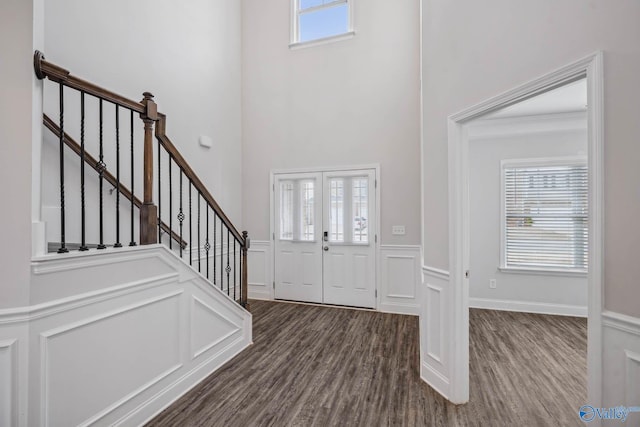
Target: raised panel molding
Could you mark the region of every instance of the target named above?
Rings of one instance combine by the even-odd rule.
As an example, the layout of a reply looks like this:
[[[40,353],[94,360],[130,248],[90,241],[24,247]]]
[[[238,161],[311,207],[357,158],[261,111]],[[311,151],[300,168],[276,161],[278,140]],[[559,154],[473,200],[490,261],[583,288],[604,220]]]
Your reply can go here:
[[[248,296],[250,299],[273,300],[273,282],[272,263],[271,242],[267,241],[251,240],[251,246],[248,251],[248,274],[249,278],[248,289]]]
[[[378,309],[384,312],[414,315],[419,315],[419,297],[418,293],[420,278],[421,246],[416,245],[380,245],[380,262],[378,288]],[[249,298],[256,299],[273,300],[273,280],[271,242],[252,240],[249,255],[248,265],[249,271]],[[327,284],[331,283],[329,278]]]
[[[422,273],[423,278],[420,311],[420,356],[421,362],[420,374],[422,379],[446,398],[450,397],[451,377],[451,369],[449,357],[450,340],[451,334],[447,320],[445,316],[449,313],[448,306],[449,296],[449,272],[432,267],[422,266]]]
[[[252,316],[219,289],[215,287],[163,245],[151,245],[105,252],[92,251],[76,256],[45,255],[34,260],[32,273],[43,285],[48,284],[53,297],[31,306],[0,310],[0,324],[3,334],[0,340],[0,426],[41,425],[110,425],[133,426],[142,425],[252,343]],[[91,281],[97,267],[107,272],[117,269],[117,281],[107,278],[98,286],[88,287],[82,292],[69,292]],[[124,281],[129,270],[137,271],[128,282]],[[192,339],[193,326],[198,323],[196,338]]]
[[[41,420],[44,426],[70,423],[68,418],[51,421],[50,402],[52,395],[59,399],[61,394],[68,395],[61,389],[56,392],[51,390],[51,372],[64,372],[65,368],[70,368],[67,381],[83,382],[87,378],[74,378],[74,374],[79,369],[86,369],[92,372],[98,371],[102,368],[101,364],[97,364],[97,358],[86,357],[80,358],[75,354],[69,352],[71,345],[81,347],[85,344],[85,340],[73,342],[72,333],[77,330],[87,329],[95,325],[107,330],[95,331],[95,336],[106,345],[109,339],[114,339],[114,344],[118,342],[118,335],[123,333],[122,329],[114,328],[111,332],[106,327],[107,321],[128,315],[134,317],[134,312],[165,302],[173,302],[175,320],[171,322],[176,329],[173,345],[175,349],[175,360],[170,360],[169,365],[158,374],[148,379],[114,402],[105,405],[98,402],[94,404],[103,408],[85,420],[73,420],[74,425],[78,421],[82,421],[80,425],[89,425],[97,422],[121,406],[180,368],[178,325],[179,311],[178,298],[184,291],[179,290],[158,296],[99,315],[40,333],[41,385]],[[59,355],[59,365],[52,366],[51,359],[51,345],[59,337],[64,337],[69,345],[64,346]],[[97,394],[91,391],[92,387],[102,387],[98,381],[92,381],[81,392],[80,397],[87,392],[92,395]],[[121,341],[116,348],[110,345],[106,346],[118,352],[126,353],[131,350]],[[68,356],[78,358],[77,363],[71,366],[66,366]],[[129,326],[127,332],[133,332],[140,324],[126,322]],[[135,314],[152,321],[151,315],[155,312]],[[70,417],[69,411],[54,407],[64,417]],[[149,357],[164,357],[168,355],[155,353],[145,355]],[[69,406],[73,407],[81,399],[74,399]],[[167,313],[167,307],[161,307],[160,314]],[[171,338],[162,330],[163,340]],[[140,340],[148,340],[147,336],[141,333]],[[64,386],[68,390],[69,385],[65,381]],[[87,409],[85,404],[83,409]]]
[[[603,406],[607,407],[624,405],[625,406],[640,406],[640,318],[605,310],[602,314],[603,336]],[[640,413],[630,413],[625,425],[640,425]]]
[[[416,245],[380,245],[380,258],[379,305],[379,311],[401,314],[419,315],[419,295],[421,252],[421,247]]]
[[[199,298],[193,295],[191,307],[191,358],[195,359],[237,333],[242,327],[242,318],[236,323]],[[198,321],[205,319],[201,319],[197,316],[198,310],[213,321],[209,324]]]
[[[18,374],[17,357],[17,340],[13,339],[0,341],[0,425],[5,426],[13,426],[18,424],[18,384],[17,380]]]

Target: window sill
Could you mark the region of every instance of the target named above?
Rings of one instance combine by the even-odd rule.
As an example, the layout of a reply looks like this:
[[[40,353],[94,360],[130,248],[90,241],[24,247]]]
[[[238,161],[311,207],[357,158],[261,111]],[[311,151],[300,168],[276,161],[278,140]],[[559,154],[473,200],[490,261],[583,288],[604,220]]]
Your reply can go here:
[[[292,50],[296,50],[311,47],[322,45],[353,38],[355,35],[355,31],[349,31],[349,32],[319,39],[312,40],[303,42],[297,42],[289,44],[289,48]]]
[[[502,266],[497,269],[504,273],[523,274],[549,276],[579,277],[587,277],[588,273],[584,271],[576,270],[557,270],[553,269],[531,268],[507,267]]]

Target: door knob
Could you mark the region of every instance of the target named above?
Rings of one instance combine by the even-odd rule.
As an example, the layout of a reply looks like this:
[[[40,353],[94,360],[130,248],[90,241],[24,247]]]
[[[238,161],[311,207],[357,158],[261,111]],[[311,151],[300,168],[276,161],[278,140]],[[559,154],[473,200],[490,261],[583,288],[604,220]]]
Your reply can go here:
[[[324,251],[328,251],[329,249],[329,247],[328,246],[324,246],[323,249]]]

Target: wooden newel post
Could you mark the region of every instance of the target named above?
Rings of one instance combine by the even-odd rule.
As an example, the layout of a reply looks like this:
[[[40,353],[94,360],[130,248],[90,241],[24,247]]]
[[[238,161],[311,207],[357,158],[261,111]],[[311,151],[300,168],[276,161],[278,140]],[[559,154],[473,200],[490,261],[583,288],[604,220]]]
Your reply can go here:
[[[248,302],[248,270],[247,259],[248,249],[250,246],[250,240],[248,237],[248,232],[243,230],[242,235],[244,240],[244,244],[241,251],[242,277],[241,286],[241,304],[246,310],[250,310],[250,306]]]
[[[153,123],[158,120],[157,106],[153,100],[153,95],[148,92],[144,92],[144,97],[141,103],[145,105],[145,112],[140,115],[144,123],[144,170],[143,174],[144,178],[143,185],[144,189],[143,204],[140,209],[140,241],[142,245],[153,244],[158,243],[158,228],[157,207],[153,201]]]

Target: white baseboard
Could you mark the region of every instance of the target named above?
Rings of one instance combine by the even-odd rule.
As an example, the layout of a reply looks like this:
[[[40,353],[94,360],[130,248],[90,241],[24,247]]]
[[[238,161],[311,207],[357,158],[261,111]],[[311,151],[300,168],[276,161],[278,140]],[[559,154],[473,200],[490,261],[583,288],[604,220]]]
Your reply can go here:
[[[271,293],[271,291],[263,286],[253,287],[250,284],[248,287],[248,298],[255,300],[273,300]]]
[[[579,317],[587,317],[587,307],[580,306],[559,304],[530,302],[480,298],[469,298],[469,307],[474,308],[495,310],[521,312],[541,314],[557,315]]]
[[[435,370],[426,363],[422,361],[421,365],[420,374],[421,379],[446,399],[449,400],[450,383],[448,379]]]
[[[420,308],[418,304],[412,304],[392,303],[386,302],[388,303],[381,303],[378,308],[378,311],[386,313],[398,314],[418,316],[420,311]]]

